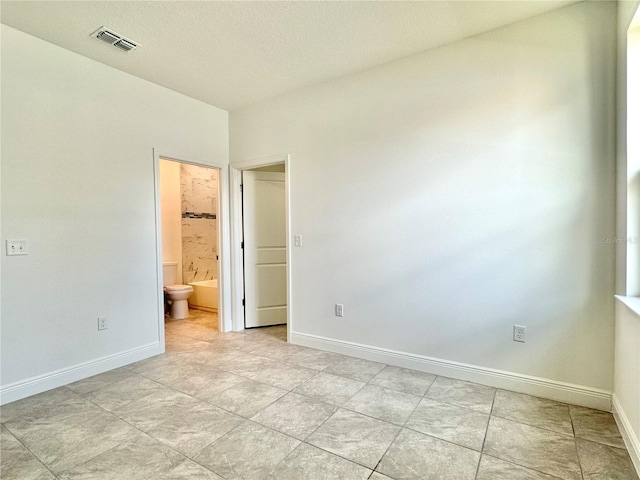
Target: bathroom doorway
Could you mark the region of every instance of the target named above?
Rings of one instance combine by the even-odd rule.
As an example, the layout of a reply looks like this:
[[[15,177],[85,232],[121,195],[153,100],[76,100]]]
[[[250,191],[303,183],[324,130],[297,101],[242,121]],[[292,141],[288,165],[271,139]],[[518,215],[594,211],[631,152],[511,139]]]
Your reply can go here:
[[[165,344],[164,337],[165,328],[173,328],[180,324],[195,322],[218,331],[225,331],[224,304],[221,300],[224,283],[223,278],[223,230],[225,226],[221,221],[222,187],[225,177],[221,168],[157,153],[155,157],[156,177],[156,216],[158,271],[159,339],[162,348]]]

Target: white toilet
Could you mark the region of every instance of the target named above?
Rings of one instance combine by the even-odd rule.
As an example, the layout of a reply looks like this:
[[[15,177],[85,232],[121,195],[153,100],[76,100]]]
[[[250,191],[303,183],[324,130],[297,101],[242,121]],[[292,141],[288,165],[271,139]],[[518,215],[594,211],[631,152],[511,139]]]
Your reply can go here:
[[[177,262],[163,262],[163,283],[164,289],[170,304],[170,316],[174,319],[181,319],[189,317],[188,301],[187,300],[193,292],[193,287],[188,285],[176,285],[177,271]]]

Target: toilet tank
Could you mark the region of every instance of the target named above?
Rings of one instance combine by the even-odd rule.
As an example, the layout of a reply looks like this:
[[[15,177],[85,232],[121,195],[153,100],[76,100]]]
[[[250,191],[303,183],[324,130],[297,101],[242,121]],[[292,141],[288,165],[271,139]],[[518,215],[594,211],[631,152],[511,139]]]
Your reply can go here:
[[[173,285],[177,285],[177,262],[163,262],[163,286]]]

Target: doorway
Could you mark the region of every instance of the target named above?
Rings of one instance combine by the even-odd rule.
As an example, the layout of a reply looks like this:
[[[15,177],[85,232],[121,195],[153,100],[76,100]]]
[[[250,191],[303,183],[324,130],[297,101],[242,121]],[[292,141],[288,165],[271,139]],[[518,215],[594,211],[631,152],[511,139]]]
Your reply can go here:
[[[243,247],[245,315],[245,328],[251,328],[287,324],[286,272],[286,240],[285,167],[284,163],[242,171]]]
[[[228,262],[228,245],[224,240],[224,234],[229,228],[224,222],[224,183],[229,181],[225,171],[219,166],[203,164],[178,155],[168,155],[154,150],[156,219],[159,328],[159,342],[163,352],[165,348],[165,319],[169,322],[183,322],[171,317],[179,310],[171,299],[171,293],[165,294],[165,287],[168,283],[191,290],[187,302],[189,319],[211,324],[210,328],[223,332],[230,329],[225,313],[224,293],[225,289],[224,264]]]
[[[290,173],[288,155],[279,155],[230,165],[231,221],[232,314],[234,330],[270,325],[287,324],[287,339],[292,329],[291,314],[291,264],[290,235]],[[247,180],[254,185],[258,184],[259,196],[265,193],[272,196],[273,207],[277,209],[281,208],[282,216],[278,219],[266,218],[273,211],[271,208],[265,209],[261,199],[257,202],[260,207],[249,213],[243,202],[243,185]],[[262,235],[255,236],[255,225],[259,228],[266,228]],[[247,232],[247,213],[254,218]],[[262,281],[266,281],[263,286],[258,285]],[[244,188],[252,188],[248,184]]]

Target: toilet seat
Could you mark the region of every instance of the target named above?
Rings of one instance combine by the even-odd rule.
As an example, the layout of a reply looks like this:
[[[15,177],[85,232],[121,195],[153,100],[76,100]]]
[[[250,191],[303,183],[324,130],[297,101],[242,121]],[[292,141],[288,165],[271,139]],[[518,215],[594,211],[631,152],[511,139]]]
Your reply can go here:
[[[164,287],[165,291],[170,292],[174,292],[178,293],[181,292],[192,291],[194,287],[187,285],[170,285]]]

